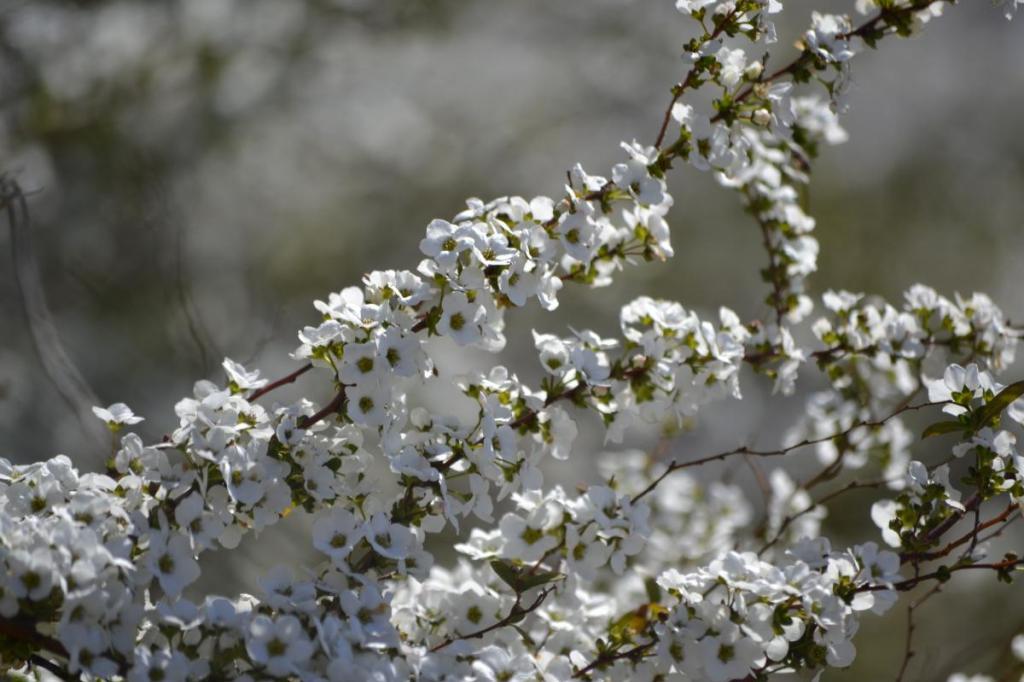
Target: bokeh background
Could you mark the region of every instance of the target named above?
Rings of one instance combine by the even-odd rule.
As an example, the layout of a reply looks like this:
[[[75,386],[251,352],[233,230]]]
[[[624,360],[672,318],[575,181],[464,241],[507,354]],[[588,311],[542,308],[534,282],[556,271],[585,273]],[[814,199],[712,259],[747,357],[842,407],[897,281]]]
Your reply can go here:
[[[226,355],[278,377],[294,368],[295,330],[315,318],[311,300],[357,282],[368,269],[414,267],[420,235],[429,219],[453,215],[468,196],[557,194],[573,162],[600,174],[621,158],[620,140],[652,141],[671,85],[684,71],[678,53],[690,27],[667,0],[529,0],[495,3],[478,0],[119,0],[0,0],[0,168],[29,189],[33,239],[42,285],[68,355],[103,404],[124,400],[147,419],[141,431],[152,441],[175,427],[172,405],[201,377],[220,379],[219,362]],[[850,110],[843,120],[852,142],[823,152],[809,199],[823,250],[813,289],[843,288],[877,294],[898,303],[905,287],[922,280],[946,294],[988,291],[1014,321],[1024,318],[1024,24],[1007,22],[987,1],[954,6],[913,40],[891,40],[856,59]],[[709,315],[725,304],[747,319],[761,315],[763,259],[758,234],[733,195],[694,170],[678,170],[671,175],[675,260],[628,269],[601,295],[566,290],[557,315],[518,310],[509,316],[509,366],[526,378],[539,375],[529,354],[530,328],[563,333],[569,324],[614,334],[618,307],[640,293],[673,299]],[[110,450],[83,426],[42,368],[23,312],[6,221],[0,237],[0,456],[24,463],[64,451],[84,469],[97,468]],[[1010,637],[1024,628],[1024,591],[963,575],[919,612],[918,652],[907,679],[943,679],[952,669],[999,672]],[[751,377],[744,383],[748,400],[704,415],[672,448],[699,453],[743,443],[777,445],[803,398],[771,399],[767,386]],[[886,620],[866,617],[856,667],[827,679],[868,680],[894,677],[903,647],[904,613],[896,610]],[[237,560],[216,556],[221,589],[247,589],[270,564],[266,544],[304,552],[303,518],[245,545]],[[872,494],[843,496],[831,509],[825,530],[841,542],[874,537],[864,522]],[[793,2],[779,24],[778,63],[815,10],[848,8],[842,2]],[[603,446],[586,424],[571,469],[553,470],[551,477],[568,483],[595,479],[588,457]],[[730,476],[758,495],[749,471],[740,465],[703,471],[706,477]],[[308,379],[280,394],[321,396],[330,389]],[[484,356],[448,353],[451,368],[483,366]],[[637,433],[632,446],[650,447],[653,436]],[[808,370],[802,394],[818,386]]]

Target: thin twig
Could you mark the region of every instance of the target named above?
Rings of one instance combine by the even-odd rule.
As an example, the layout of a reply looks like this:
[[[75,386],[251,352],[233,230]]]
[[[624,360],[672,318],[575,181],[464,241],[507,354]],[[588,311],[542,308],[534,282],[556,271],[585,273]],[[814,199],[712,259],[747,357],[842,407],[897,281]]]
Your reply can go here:
[[[555,588],[549,587],[542,591],[534,601],[525,609],[520,606],[521,595],[517,595],[516,600],[508,615],[491,625],[481,629],[464,635],[450,636],[437,645],[431,648],[430,652],[436,652],[459,640],[480,638],[491,632],[520,621],[525,615],[535,611]]]
[[[941,590],[943,583],[939,583],[934,586],[923,596],[909,604],[907,610],[907,625],[905,641],[905,646],[902,661],[895,682],[902,682],[908,667],[910,659],[914,657],[915,653],[912,648],[913,637],[915,630],[914,614],[916,609],[926,602],[930,598]]]
[[[676,471],[726,459],[733,456],[742,454],[757,457],[773,457],[785,455],[797,449],[825,442],[848,435],[857,428],[866,427],[880,426],[904,412],[917,410],[944,404],[950,401],[938,401],[902,406],[882,419],[860,421],[841,431],[830,435],[812,439],[805,439],[790,446],[774,450],[757,450],[742,446],[716,454],[685,462],[673,461],[666,470],[642,491],[632,498],[634,504],[651,492],[668,476]]]
[[[826,503],[852,490],[866,488],[871,488],[890,483],[897,479],[880,479],[869,481],[852,481],[838,489],[809,504],[803,509],[784,518],[773,538],[758,549],[757,554],[760,555],[779,542],[785,532],[792,523]]]
[[[882,9],[878,14],[847,33],[835,36],[839,39],[848,39],[854,37],[862,37],[877,30],[878,24],[894,13],[913,13],[927,8],[945,0],[924,0],[924,1],[905,7],[893,9]],[[809,53],[804,51],[789,63],[755,83],[749,85],[739,92],[733,101],[736,105],[742,102],[755,93],[756,89],[797,71],[809,59]],[[725,112],[720,112],[710,120],[715,123],[723,118]]]
[[[649,650],[655,646],[656,640],[637,646],[627,650],[608,654],[603,654],[583,668],[575,672],[572,678],[580,678],[588,674],[594,669],[622,659],[641,659]]]
[[[937,551],[906,554],[900,557],[905,561],[913,561],[917,562],[933,560],[947,556],[956,548],[968,542],[972,543],[968,550],[968,555],[972,552],[979,540],[979,534],[983,531],[1004,522],[1019,509],[1017,505],[1011,503],[1002,513],[983,523],[977,520],[971,531],[952,541],[942,549]],[[973,510],[976,515],[980,513],[980,505]]]
[[[42,668],[62,680],[70,680],[74,679],[71,673],[66,669],[58,664],[36,654],[29,656],[29,662],[32,666]]]
[[[249,401],[254,401],[281,386],[292,383],[300,376],[313,368],[312,363],[308,363],[295,371],[279,379],[274,381],[259,389],[254,391],[248,398]]]
[[[346,387],[342,386],[332,400],[319,411],[311,416],[300,419],[297,426],[302,429],[306,429],[318,423],[328,416],[341,411],[346,401]]]
[[[968,570],[991,570],[999,572],[1008,571],[1024,565],[1024,559],[1011,558],[998,562],[966,564],[947,567],[888,585],[884,584],[865,584],[857,588],[856,592],[866,592],[887,590],[892,589],[898,591],[909,591],[921,583],[932,580],[944,580],[952,573]]]

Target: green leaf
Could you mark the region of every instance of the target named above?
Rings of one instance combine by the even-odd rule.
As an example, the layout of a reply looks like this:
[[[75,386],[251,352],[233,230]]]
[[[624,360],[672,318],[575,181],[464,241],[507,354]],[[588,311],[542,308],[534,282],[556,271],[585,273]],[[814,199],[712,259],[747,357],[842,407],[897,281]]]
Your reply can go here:
[[[532,637],[524,630],[520,626],[516,625],[512,625],[513,630],[514,630],[519,634],[527,648],[533,650],[538,648],[536,643]]]
[[[955,432],[965,431],[965,425],[956,420],[948,420],[932,424],[925,429],[922,434],[922,439],[932,436]]]
[[[519,571],[511,561],[502,559],[496,559],[489,562],[492,568],[501,580],[510,586],[517,593],[521,591],[518,587]]]
[[[634,638],[646,632],[651,625],[667,616],[668,610],[659,604],[652,603],[643,605],[627,613],[612,623],[608,631],[613,641],[620,644],[634,641]]]
[[[615,642],[624,643],[632,642],[634,638],[644,632],[648,624],[647,613],[644,606],[623,615],[613,623],[609,629],[609,633]]]
[[[645,590],[649,601],[653,603],[657,603],[661,601],[661,589],[653,576],[648,576],[644,581]]]
[[[519,577],[524,590],[541,585],[553,582],[564,577],[562,573],[551,571],[542,571],[534,573],[525,572]]]
[[[1024,380],[1011,384],[1006,387],[990,401],[985,405],[977,410],[975,414],[976,424],[979,426],[985,426],[995,419],[1013,402],[1024,395]]]
[[[518,594],[535,587],[562,579],[564,574],[553,571],[535,571],[531,568],[518,565],[509,560],[503,559],[494,559],[490,564],[495,573]]]

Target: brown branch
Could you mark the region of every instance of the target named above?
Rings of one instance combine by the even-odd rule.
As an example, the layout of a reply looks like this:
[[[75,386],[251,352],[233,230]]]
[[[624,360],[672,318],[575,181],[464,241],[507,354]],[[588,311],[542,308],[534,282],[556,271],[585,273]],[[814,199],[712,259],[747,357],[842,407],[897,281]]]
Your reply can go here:
[[[784,532],[793,522],[816,509],[827,502],[832,500],[851,490],[877,487],[890,482],[895,479],[881,479],[870,481],[852,481],[840,488],[811,503],[805,508],[796,513],[785,517],[774,537],[756,551],[759,556],[777,543],[782,537]]]
[[[682,95],[691,85],[691,81],[696,76],[697,68],[695,65],[687,74],[683,80],[678,83],[672,88],[673,96],[663,115],[663,118],[653,146],[657,148],[660,148],[664,140],[671,118],[671,113],[674,106],[678,101]]]
[[[39,650],[46,651],[65,657],[69,655],[62,642],[38,632],[34,622],[17,619],[12,619],[0,617],[0,635],[4,639],[10,639],[26,643]]]
[[[248,398],[249,402],[254,401],[281,386],[295,382],[299,376],[312,369],[313,363],[307,363],[295,371],[279,379],[274,381],[259,389],[254,391]]]
[[[683,79],[672,88],[673,96],[664,113],[662,121],[653,146],[659,149],[664,140],[671,117],[672,108],[691,85],[698,74],[698,66],[694,65]],[[709,35],[706,31],[702,41],[705,45],[719,37],[726,27],[735,17],[738,9],[734,6],[718,23],[714,30]]]
[[[776,322],[781,328],[783,319],[787,312],[785,297],[785,279],[781,264],[778,261],[776,248],[771,244],[771,229],[767,221],[763,219],[760,213],[752,208],[751,213],[758,224],[762,235],[762,241],[769,258],[768,274],[772,288],[770,297],[772,306],[776,316]],[[745,191],[748,202],[752,202],[751,192]]]
[[[876,15],[846,34],[840,34],[835,37],[841,39],[848,39],[854,37],[863,37],[878,30],[878,24],[894,15],[903,14],[909,15],[944,0],[925,0],[905,7],[892,9],[883,9]],[[757,88],[794,73],[809,59],[810,54],[804,51],[790,62],[756,83],[747,86],[733,99],[734,103],[743,102],[756,92]],[[710,120],[715,123],[723,118],[724,113],[722,111]]]
[[[559,401],[568,399],[573,400],[588,387],[585,383],[581,382],[571,389],[567,389],[560,393],[546,398],[543,407],[546,408]],[[519,417],[506,425],[514,430],[529,423],[539,415],[537,410],[528,409]]]
[[[963,511],[958,511],[926,534],[923,539],[927,542],[933,542],[937,540],[960,521],[966,513],[970,512],[982,502],[980,495],[974,495],[965,503]],[[912,558],[907,559],[912,561]]]
[[[1001,572],[1013,569],[1024,564],[1024,559],[1012,558],[998,562],[966,564],[943,568],[930,573],[924,574],[888,585],[884,584],[865,584],[856,589],[855,592],[883,591],[891,589],[902,592],[909,591],[925,581],[936,580],[944,581],[950,574],[966,570],[991,570]]]
[[[717,461],[723,460],[736,455],[748,455],[756,457],[773,457],[785,455],[797,449],[825,442],[848,435],[857,428],[881,426],[891,419],[905,412],[945,404],[950,401],[937,401],[911,405],[906,405],[899,408],[880,420],[870,420],[860,421],[841,431],[830,435],[812,439],[805,439],[790,446],[774,450],[757,450],[742,446],[713,455],[685,462],[673,461],[664,472],[642,491],[632,498],[634,504],[655,489],[667,476],[676,471]]]
[[[572,388],[548,397],[545,401],[543,407],[545,408],[561,400],[574,399],[586,388],[586,384],[581,382]],[[518,417],[506,425],[515,430],[530,423],[538,417],[539,410],[527,409]],[[434,468],[444,474],[455,464],[463,459],[464,454],[460,452],[455,452]],[[424,482],[423,485],[433,485],[433,482]]]
[[[306,429],[318,423],[328,416],[340,411],[343,407],[346,400],[346,386],[343,385],[338,392],[330,402],[312,416],[302,418],[298,422],[298,428]]]
[[[1006,520],[1003,523],[1000,527],[991,533],[983,537],[979,537],[979,542],[983,543],[1000,536],[1007,528],[1009,526],[1018,520],[1022,518],[1021,513],[1016,513]]]
[[[970,531],[950,543],[940,550],[901,555],[901,561],[912,561],[916,563],[925,561],[929,561],[947,556],[956,548],[971,541],[971,550],[976,545],[981,532],[1006,521],[1012,515],[1018,510],[1018,505],[1011,503],[1002,513],[983,523],[977,522]],[[980,506],[974,506],[975,514],[980,510]]]
[[[45,669],[50,673],[59,679],[69,681],[74,679],[71,673],[62,666],[34,653],[29,658],[29,662],[31,666]]]
[[[432,652],[436,652],[459,640],[480,638],[491,632],[520,621],[525,615],[535,611],[554,590],[553,586],[542,591],[534,601],[525,609],[520,606],[521,594],[517,594],[516,600],[508,615],[491,625],[481,629],[464,635],[450,636],[440,643],[429,650]]]
[[[625,651],[617,652],[610,654],[603,654],[583,668],[577,671],[573,674],[573,678],[580,678],[588,674],[594,669],[622,659],[640,659],[656,644],[655,640]]]
[[[942,582],[932,587],[925,595],[909,604],[907,611],[907,626],[905,640],[905,646],[900,668],[897,674],[895,682],[902,682],[906,673],[910,660],[915,654],[912,648],[913,637],[915,630],[914,611],[935,594],[939,592],[942,587]]]

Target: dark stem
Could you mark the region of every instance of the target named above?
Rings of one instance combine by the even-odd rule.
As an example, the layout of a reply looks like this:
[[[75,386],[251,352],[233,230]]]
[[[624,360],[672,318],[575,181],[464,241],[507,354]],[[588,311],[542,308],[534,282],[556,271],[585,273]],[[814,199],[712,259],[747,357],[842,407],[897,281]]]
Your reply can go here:
[[[518,622],[527,614],[533,612],[540,606],[550,593],[554,591],[554,586],[542,591],[534,601],[524,609],[519,605],[522,594],[518,594],[515,602],[508,615],[489,626],[465,635],[451,636],[429,650],[432,652],[436,652],[459,640],[480,638],[489,633],[511,624]]]
[[[281,386],[292,383],[300,376],[313,368],[313,363],[308,363],[297,370],[253,392],[248,398],[249,401],[254,401]]]

